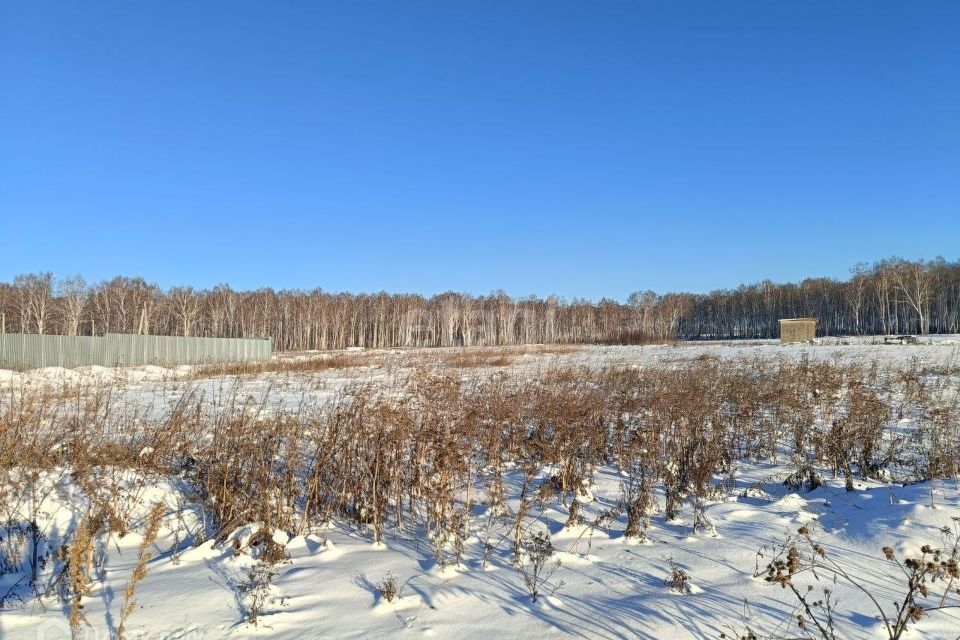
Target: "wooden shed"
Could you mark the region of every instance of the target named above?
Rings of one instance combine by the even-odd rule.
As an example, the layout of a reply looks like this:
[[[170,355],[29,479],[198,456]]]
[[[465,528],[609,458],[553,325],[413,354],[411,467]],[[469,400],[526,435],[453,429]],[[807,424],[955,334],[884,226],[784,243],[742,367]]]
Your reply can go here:
[[[814,317],[806,318],[792,318],[779,320],[780,332],[780,339],[782,344],[788,343],[805,342],[814,340],[816,335],[816,326],[819,319]]]

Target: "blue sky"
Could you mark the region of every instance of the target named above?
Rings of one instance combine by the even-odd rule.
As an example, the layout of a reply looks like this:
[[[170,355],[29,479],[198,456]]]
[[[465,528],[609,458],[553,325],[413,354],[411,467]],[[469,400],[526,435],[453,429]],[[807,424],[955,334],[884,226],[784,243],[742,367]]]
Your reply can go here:
[[[960,2],[757,1],[343,2],[91,2],[0,0],[0,228],[6,236],[0,256],[0,280],[39,269],[96,280],[123,273],[170,284],[294,287],[353,291],[474,292],[623,298],[636,289],[705,291],[763,279],[798,280],[814,274],[845,278],[854,262],[893,256],[960,258]]]

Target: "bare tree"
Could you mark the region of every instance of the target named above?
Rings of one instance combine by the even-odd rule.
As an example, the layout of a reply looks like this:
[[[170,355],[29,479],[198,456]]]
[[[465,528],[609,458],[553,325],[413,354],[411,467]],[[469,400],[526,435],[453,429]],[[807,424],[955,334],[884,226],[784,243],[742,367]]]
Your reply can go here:
[[[897,291],[903,296],[903,300],[916,312],[919,320],[919,333],[924,334],[929,333],[930,316],[929,310],[933,294],[933,280],[931,271],[925,261],[911,262],[903,260],[897,263],[892,270],[892,275]]]
[[[200,300],[195,291],[190,287],[176,287],[170,290],[170,298],[174,313],[179,323],[179,328],[183,336],[191,336],[195,324],[200,310]]]
[[[90,294],[89,290],[82,276],[76,276],[62,279],[57,282],[57,295],[60,301],[59,309],[62,322],[61,330],[67,335],[75,336],[80,334],[80,327]]]
[[[49,319],[54,306],[53,299],[53,275],[50,271],[43,273],[22,275],[16,277],[14,284],[20,292],[20,305],[21,331],[25,332],[34,331],[39,334],[47,333]]]

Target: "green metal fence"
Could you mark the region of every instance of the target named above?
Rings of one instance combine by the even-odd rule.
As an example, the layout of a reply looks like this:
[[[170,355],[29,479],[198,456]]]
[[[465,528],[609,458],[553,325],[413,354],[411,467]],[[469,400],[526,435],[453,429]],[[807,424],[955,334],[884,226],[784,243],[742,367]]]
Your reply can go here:
[[[38,368],[51,366],[72,367],[97,365],[102,366],[169,365],[266,360],[272,356],[272,340],[268,338],[224,338],[152,336],[121,334],[107,334],[103,336],[70,336],[23,334],[0,334],[0,368]]]

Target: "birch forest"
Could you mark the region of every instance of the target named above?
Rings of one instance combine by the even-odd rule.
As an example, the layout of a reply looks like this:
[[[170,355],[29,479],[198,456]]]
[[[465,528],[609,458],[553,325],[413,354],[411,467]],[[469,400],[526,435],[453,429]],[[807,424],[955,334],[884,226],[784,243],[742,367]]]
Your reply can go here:
[[[960,333],[960,261],[887,259],[853,267],[849,279],[811,278],[798,283],[777,284],[769,280],[706,293],[661,293],[639,290],[623,301],[526,297],[513,298],[501,291],[482,296],[451,292],[430,297],[414,294],[365,294],[331,293],[318,289],[237,291],[224,284],[205,291],[186,286],[164,289],[137,277],[120,277],[90,285],[81,277],[58,278],[49,272],[20,275],[0,286],[0,332],[81,335],[117,333],[226,337],[271,336],[277,350],[325,350],[352,347],[482,346],[542,343],[593,343],[632,344],[683,339],[777,338],[779,318],[817,316],[820,335]]]

